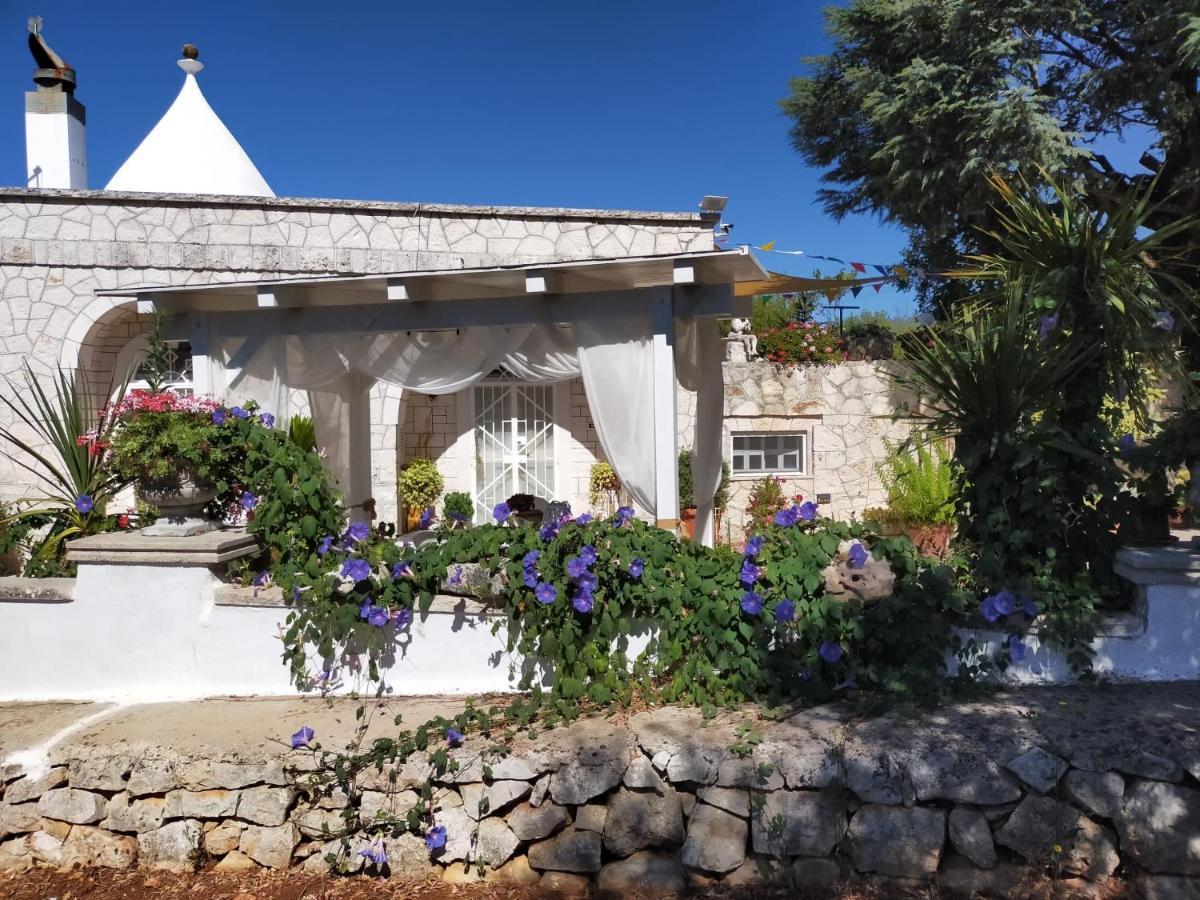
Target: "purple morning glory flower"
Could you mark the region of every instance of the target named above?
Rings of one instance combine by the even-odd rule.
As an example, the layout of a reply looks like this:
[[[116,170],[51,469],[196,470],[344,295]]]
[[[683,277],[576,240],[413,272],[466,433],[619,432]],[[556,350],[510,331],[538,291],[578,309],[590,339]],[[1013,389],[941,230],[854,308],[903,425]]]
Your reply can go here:
[[[996,609],[993,597],[989,596],[981,601],[979,609],[981,615],[988,623],[994,623],[1003,615]]]
[[[392,567],[391,572],[391,576],[393,580],[401,578],[410,578],[414,577],[414,571],[410,562],[402,560],[395,563]]]
[[[417,529],[428,529],[434,520],[434,511],[432,507],[427,507],[422,511],[417,524]]]
[[[389,616],[385,608],[375,606],[369,599],[364,601],[360,608],[360,618],[369,624],[376,627],[381,627],[387,624],[389,620]]]
[[[269,413],[263,413],[259,415],[259,420],[262,425],[267,428],[273,428],[275,421],[275,417]]]
[[[1047,340],[1050,336],[1058,327],[1059,318],[1057,314],[1053,314],[1041,318],[1039,324],[1038,336],[1041,341]]]
[[[596,575],[590,572],[586,572],[577,579],[577,584],[581,590],[594,591],[598,585],[598,580]]]
[[[402,630],[406,628],[411,624],[413,616],[412,610],[407,608],[402,608],[391,613],[391,619],[394,626],[397,630]]]
[[[759,555],[765,542],[765,537],[761,536],[753,536],[745,543],[744,553],[746,557],[755,558]]]
[[[632,578],[639,579],[644,575],[645,562],[640,558],[634,558],[630,563],[628,571]]]
[[[798,519],[805,521],[814,521],[818,513],[818,504],[812,501],[807,501],[800,505],[798,511]]]
[[[257,598],[260,589],[265,586],[272,580],[269,571],[262,571],[255,576],[252,580],[253,594]],[[294,598],[298,596],[294,591]]]
[[[1008,640],[1008,650],[1010,657],[1013,662],[1020,662],[1024,660],[1026,656],[1026,647],[1024,643],[1018,635],[1012,633]]]
[[[229,410],[231,416],[240,419],[248,419],[250,416],[250,412],[239,406],[235,406]]]
[[[583,614],[591,613],[594,605],[594,599],[591,591],[583,591],[581,590],[572,601],[572,605],[575,610]]]
[[[239,502],[243,510],[252,510],[258,505],[258,498],[252,493],[246,490],[242,495]]]
[[[850,564],[852,568],[863,568],[870,557],[868,552],[861,543],[855,542],[851,547],[848,555]]]
[[[759,615],[763,610],[763,597],[752,591],[747,591],[744,595],[741,601],[741,608],[746,614],[753,615]]]
[[[530,588],[536,588],[540,581],[539,574],[533,570],[526,570],[523,576],[523,580],[526,586]]]
[[[463,567],[460,565],[455,567],[454,571],[448,582],[449,585],[456,586],[461,585],[463,578]]]
[[[1038,616],[1040,611],[1032,595],[1026,592],[1022,594],[1020,599],[1023,610],[1026,616],[1032,620]]]
[[[572,578],[580,578],[586,571],[586,564],[579,556],[569,557],[565,566],[568,576]]]
[[[743,562],[740,573],[740,582],[744,585],[749,586],[755,584],[761,576],[762,572],[761,568],[746,558]]]
[[[592,514],[588,513],[584,513],[575,519],[575,521],[578,525],[583,526],[589,525],[593,520]]]
[[[367,523],[357,522],[351,524],[347,529],[344,536],[344,541],[348,544],[352,544],[361,542],[367,539],[370,535],[370,527]]]
[[[527,571],[534,569],[537,565],[541,554],[540,550],[535,549],[527,552],[522,559],[522,566]]]
[[[1155,314],[1155,328],[1169,332],[1174,330],[1176,322],[1172,313],[1168,310],[1158,310]]]
[[[332,545],[334,538],[331,536],[326,536],[319,541],[316,552],[319,556],[323,556],[328,553]]]
[[[544,542],[551,542],[558,534],[560,526],[559,522],[554,521],[544,523],[539,530],[539,537]]]
[[[582,559],[586,566],[590,567],[596,564],[597,560],[597,553],[594,547],[590,545],[585,545],[580,549],[579,554],[580,559]]]
[[[493,513],[493,517],[497,524],[502,524],[508,520],[512,515],[512,511],[507,503],[502,502],[494,506]]]
[[[447,743],[451,746],[459,746],[465,738],[462,732],[452,727],[448,727],[445,732],[445,736]]]
[[[446,830],[444,826],[438,825],[431,828],[426,834],[424,839],[428,850],[432,852],[444,847],[447,839]]]
[[[843,652],[841,645],[835,642],[827,641],[821,644],[819,650],[820,657],[826,662],[830,664],[834,664],[842,660]]]
[[[363,857],[379,868],[383,866],[387,863],[386,849],[382,840],[376,840],[358,852],[358,856]]]
[[[1016,596],[1012,592],[1003,590],[996,593],[992,598],[995,609],[1002,615],[1006,616],[1011,614],[1016,610],[1017,602]]]
[[[1134,434],[1128,432],[1118,440],[1118,445],[1122,454],[1127,454],[1133,451],[1136,445],[1136,440]]]
[[[314,730],[310,727],[305,725],[292,735],[290,739],[291,749],[298,749],[302,747],[310,747],[315,735]]]
[[[85,515],[91,512],[94,507],[94,502],[92,497],[86,493],[75,497],[74,505],[78,512]]]
[[[795,525],[798,520],[798,510],[794,505],[783,509],[776,512],[774,518],[774,524],[779,527],[790,527]]]
[[[789,599],[783,599],[775,607],[774,614],[776,621],[781,623],[792,621],[795,616],[795,605],[793,601]]]
[[[211,417],[213,425],[222,425],[226,419],[226,412],[222,409],[217,409],[212,411]]]
[[[368,578],[371,574],[371,566],[367,561],[362,559],[353,558],[348,559],[344,562],[340,573],[341,577],[350,579],[355,582],[359,582]]]
[[[627,524],[635,518],[635,512],[633,507],[623,506],[618,508],[614,521],[617,527],[621,527]]]
[[[535,589],[534,593],[537,601],[545,605],[553,604],[557,597],[557,590],[554,585],[546,582],[540,582]]]

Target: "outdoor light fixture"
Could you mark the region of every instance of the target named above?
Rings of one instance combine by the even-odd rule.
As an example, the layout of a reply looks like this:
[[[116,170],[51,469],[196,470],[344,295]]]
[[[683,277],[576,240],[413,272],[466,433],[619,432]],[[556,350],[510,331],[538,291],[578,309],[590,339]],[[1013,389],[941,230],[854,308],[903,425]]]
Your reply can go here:
[[[702,199],[699,205],[700,209],[709,212],[714,212],[721,213],[725,208],[729,198],[725,196],[705,195]]]

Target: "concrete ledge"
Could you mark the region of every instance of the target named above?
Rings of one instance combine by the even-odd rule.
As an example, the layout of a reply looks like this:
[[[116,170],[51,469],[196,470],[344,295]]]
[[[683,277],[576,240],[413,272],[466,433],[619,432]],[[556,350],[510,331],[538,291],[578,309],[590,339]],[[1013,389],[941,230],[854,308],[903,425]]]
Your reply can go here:
[[[1151,547],[1125,547],[1118,551],[1114,564],[1115,573],[1138,585],[1169,584],[1200,585],[1200,549],[1192,541]]]
[[[194,566],[211,566],[260,552],[261,546],[256,538],[241,528],[228,528],[186,537],[146,536],[137,531],[106,533],[73,541],[68,544],[67,559],[75,563],[111,565]]]
[[[232,584],[218,585],[214,590],[214,601],[217,606],[273,608],[286,608],[290,605],[285,601],[280,588],[275,585],[259,589],[256,597],[254,587]],[[474,599],[458,596],[436,595],[427,615],[443,615],[500,616],[502,612]]]
[[[67,603],[72,601],[76,582],[75,578],[34,578],[11,576],[0,578],[0,602]]]

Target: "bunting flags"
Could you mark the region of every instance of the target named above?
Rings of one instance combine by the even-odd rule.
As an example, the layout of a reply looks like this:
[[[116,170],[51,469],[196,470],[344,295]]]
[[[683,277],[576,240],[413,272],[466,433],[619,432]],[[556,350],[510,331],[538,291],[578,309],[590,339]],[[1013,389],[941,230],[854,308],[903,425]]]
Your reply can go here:
[[[869,266],[887,281],[906,280],[911,277],[919,279],[942,279],[947,276],[943,273],[929,272],[923,269],[914,267],[911,269],[901,264],[878,264],[844,259],[827,255],[811,254],[803,250],[794,250],[776,249],[777,241],[773,240],[761,245],[752,245],[755,250],[773,253],[805,257],[809,259],[833,262],[841,266],[848,266],[856,273],[865,274]],[[878,294],[882,285],[874,282],[872,286]]]

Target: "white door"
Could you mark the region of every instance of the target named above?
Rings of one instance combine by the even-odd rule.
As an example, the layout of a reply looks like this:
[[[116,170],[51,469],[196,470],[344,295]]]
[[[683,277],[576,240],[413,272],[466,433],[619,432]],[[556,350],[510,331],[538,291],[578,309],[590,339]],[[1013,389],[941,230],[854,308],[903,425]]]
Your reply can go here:
[[[527,493],[547,502],[555,499],[554,429],[553,420],[553,387],[509,384],[490,384],[475,387],[476,492],[475,498],[476,522],[491,522],[494,507],[514,494]]]

